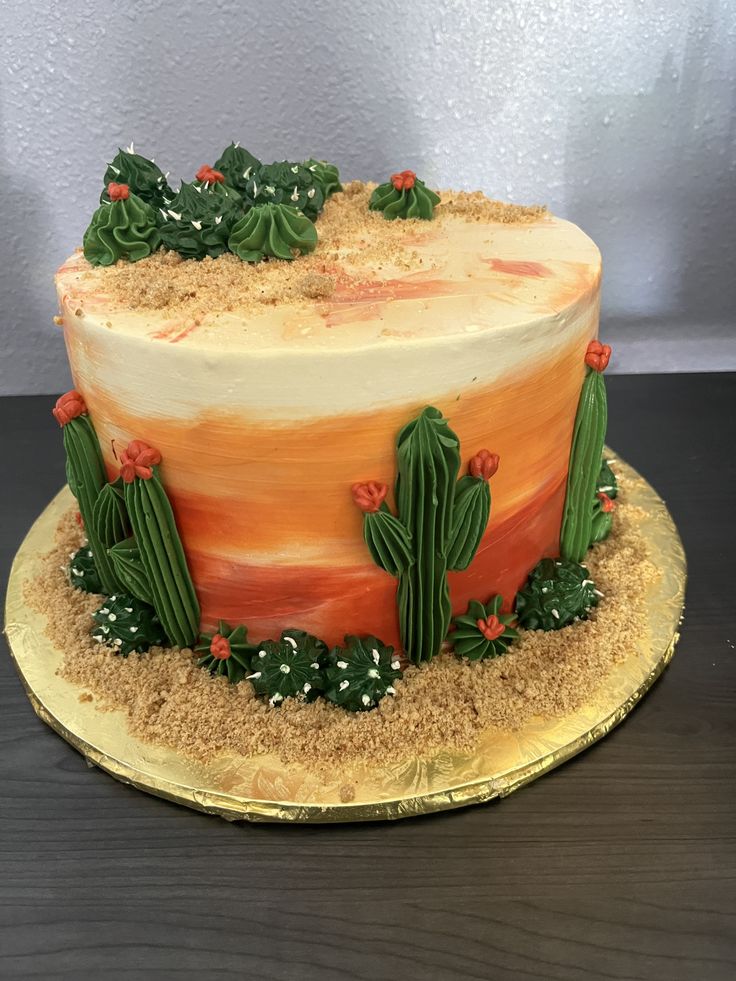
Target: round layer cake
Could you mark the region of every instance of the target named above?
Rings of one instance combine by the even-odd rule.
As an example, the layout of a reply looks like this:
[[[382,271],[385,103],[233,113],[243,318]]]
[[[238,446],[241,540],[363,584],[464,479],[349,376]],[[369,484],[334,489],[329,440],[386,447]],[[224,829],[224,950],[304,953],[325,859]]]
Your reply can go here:
[[[453,611],[463,612],[469,600],[500,593],[509,604],[539,558],[557,555],[571,441],[589,341],[597,335],[601,255],[581,229],[540,209],[504,206],[476,194],[443,193],[433,221],[390,221],[366,208],[371,187],[355,182],[329,200],[318,223],[319,243],[314,252],[293,262],[272,261],[253,266],[229,255],[197,262],[166,252],[108,268],[92,267],[79,251],[64,264],[56,275],[63,325],[74,382],[89,407],[111,477],[119,472],[118,454],[133,439],[143,439],[162,453],[161,474],[172,504],[207,628],[219,619],[246,624],[254,637],[275,636],[286,627],[299,627],[334,645],[346,634],[373,634],[399,645],[395,579],[375,565],[363,538],[362,517],[350,494],[353,484],[374,479],[392,487],[396,476],[396,435],[425,405],[439,408],[460,440],[463,461],[484,448],[499,455],[490,521],[470,568],[449,575]]]

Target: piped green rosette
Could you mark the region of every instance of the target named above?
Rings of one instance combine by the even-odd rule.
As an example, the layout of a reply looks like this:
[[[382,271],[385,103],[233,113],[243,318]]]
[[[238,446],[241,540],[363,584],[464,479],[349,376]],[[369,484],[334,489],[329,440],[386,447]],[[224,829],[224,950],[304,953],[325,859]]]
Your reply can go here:
[[[250,670],[252,659],[259,648],[247,642],[247,628],[243,624],[233,627],[220,619],[217,631],[212,634],[201,634],[194,651],[198,656],[197,664],[216,676],[224,676],[233,684],[240,682]]]
[[[530,630],[556,630],[567,626],[579,619],[586,619],[591,609],[597,605],[600,595],[586,567],[574,561],[548,558],[542,560],[532,571],[524,587],[516,594],[515,609],[521,627]]]
[[[227,251],[229,235],[242,213],[242,202],[238,193],[230,189],[225,191],[219,183],[206,186],[199,182],[183,183],[172,201],[162,213],[163,220],[160,230],[162,244],[168,249],[176,252],[186,259],[201,259],[207,256],[215,258]]]
[[[85,258],[94,266],[109,266],[121,259],[136,262],[152,254],[161,244],[157,213],[149,204],[128,189],[127,184],[116,185],[110,184],[111,200],[98,206],[83,237],[83,250]]]
[[[325,197],[322,184],[305,164],[285,161],[261,166],[246,183],[244,198],[247,204],[255,205],[264,204],[282,204],[300,211],[312,221],[316,220],[324,205]]]
[[[327,699],[349,711],[365,711],[376,707],[383,697],[395,695],[394,683],[403,677],[399,660],[392,648],[373,636],[345,636],[345,648],[337,647],[330,652],[329,663],[326,670],[326,684],[324,694]]]
[[[440,202],[439,195],[427,188],[423,181],[417,178],[413,171],[407,170],[393,175],[389,181],[378,186],[373,192],[369,200],[369,210],[380,211],[386,220],[409,219],[433,220],[434,209]]]
[[[104,188],[100,197],[100,202],[105,203],[111,200],[109,188],[110,183],[127,185],[132,193],[156,210],[167,205],[174,195],[166,180],[166,176],[154,161],[135,153],[131,144],[130,148],[120,149],[105,171],[104,178]]]
[[[99,609],[91,615],[96,625],[92,630],[91,637],[99,643],[111,647],[116,654],[127,656],[133,652],[143,653],[153,646],[164,646],[167,640],[164,630],[153,608],[132,596],[120,594],[110,596]]]
[[[337,166],[326,161],[311,158],[304,162],[303,166],[307,168],[321,185],[324,195],[325,201],[329,199],[332,195],[343,190]]]
[[[500,595],[495,595],[486,605],[476,600],[471,601],[465,614],[457,617],[453,621],[454,631],[449,635],[449,640],[457,657],[474,661],[497,657],[505,653],[511,643],[519,637],[518,631],[510,625],[517,619],[513,614],[501,614],[503,599]]]
[[[228,243],[229,249],[243,261],[258,262],[267,257],[290,261],[298,254],[305,254],[314,250],[317,244],[318,238],[314,224],[295,208],[280,204],[261,204],[253,207],[241,218],[233,228]]]
[[[254,174],[261,166],[261,162],[247,150],[238,143],[231,143],[223,152],[214,164],[214,170],[221,172],[224,176],[227,184],[241,193],[245,192],[247,184]]]
[[[498,456],[483,449],[470,460],[467,474],[458,480],[461,461],[459,440],[440,411],[428,406],[400,431],[397,440],[398,473],[395,488],[398,515],[393,515],[386,504],[387,486],[374,481],[352,485],[354,503],[364,512],[364,539],[375,563],[398,580],[397,601],[402,646],[410,660],[416,664],[428,661],[439,653],[447,635],[452,617],[447,572],[466,570],[475,555],[487,525],[491,506],[489,481],[498,467]]]
[[[279,641],[267,640],[258,645],[257,652],[252,660],[252,673],[248,676],[257,694],[265,696],[272,707],[278,706],[287,698],[296,698],[302,701],[312,701],[322,692],[325,683],[324,668],[327,655],[326,645],[317,638],[300,630],[284,630]]]
[[[200,609],[169,500],[158,476],[159,451],[136,439],[121,454],[121,475],[123,483],[125,504],[135,540],[129,547],[139,550],[136,559],[147,582],[148,595],[168,637],[173,644],[182,648],[192,646],[198,635]]]

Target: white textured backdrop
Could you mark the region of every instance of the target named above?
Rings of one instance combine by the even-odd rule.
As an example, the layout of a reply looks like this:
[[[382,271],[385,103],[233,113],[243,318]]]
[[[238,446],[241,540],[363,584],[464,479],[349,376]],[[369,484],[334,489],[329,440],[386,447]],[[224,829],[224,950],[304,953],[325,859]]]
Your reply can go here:
[[[231,139],[239,139],[262,159],[324,156],[334,160],[347,178],[381,179],[397,168],[412,167],[432,185],[475,188],[519,202],[541,201],[582,226],[601,246],[605,260],[604,335],[618,346],[618,371],[736,369],[734,314],[736,307],[736,2],[732,0],[377,0],[261,0],[257,3],[222,0],[3,0],[0,10],[2,148],[0,238],[3,304],[0,392],[55,392],[68,384],[61,338],[50,326],[55,304],[51,279],[55,268],[78,243],[96,204],[106,160],[131,140],[173,175],[189,178],[202,162],[210,162]]]

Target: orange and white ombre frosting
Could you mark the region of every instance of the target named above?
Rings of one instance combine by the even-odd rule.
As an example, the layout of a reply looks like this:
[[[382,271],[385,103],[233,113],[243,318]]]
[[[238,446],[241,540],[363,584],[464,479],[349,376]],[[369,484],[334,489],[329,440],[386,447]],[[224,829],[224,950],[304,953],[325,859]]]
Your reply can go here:
[[[396,580],[375,566],[362,537],[362,514],[353,501],[354,488],[370,481],[389,487],[387,502],[392,503],[397,431],[427,404],[440,409],[460,439],[463,459],[467,464],[480,447],[491,447],[503,462],[493,478],[491,520],[470,569],[449,575],[454,610],[501,592],[508,604],[532,567],[545,555],[557,554],[571,438],[588,345],[598,328],[600,256],[595,244],[576,226],[547,214],[526,223],[490,223],[448,214],[433,221],[404,222],[411,241],[409,269],[377,262],[359,271],[339,253],[328,256],[338,284],[332,296],[209,312],[191,322],[169,310],[133,308],[106,291],[106,269],[93,269],[77,252],[58,270],[57,281],[65,336],[75,387],[85,400],[112,476],[120,472],[120,453],[135,439],[160,450],[160,474],[171,500],[202,609],[204,627],[221,620],[246,624],[253,639],[277,635],[286,627],[306,629],[332,644],[348,633],[376,635],[397,645]],[[340,193],[326,207],[340,208]],[[479,456],[477,467],[493,465]]]

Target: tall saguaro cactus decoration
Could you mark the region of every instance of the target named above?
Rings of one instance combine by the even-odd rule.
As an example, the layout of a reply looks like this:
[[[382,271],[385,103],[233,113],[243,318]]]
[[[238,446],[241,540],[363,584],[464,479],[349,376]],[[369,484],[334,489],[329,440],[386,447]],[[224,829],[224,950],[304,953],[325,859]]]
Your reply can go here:
[[[489,518],[491,501],[488,481],[498,468],[498,456],[483,450],[470,460],[468,474],[457,481],[460,464],[460,447],[458,438],[438,409],[429,406],[400,431],[397,440],[398,475],[395,488],[398,516],[392,514],[385,502],[388,487],[376,482],[356,484],[352,489],[355,502],[364,513],[364,537],[375,563],[399,580],[397,599],[402,643],[407,656],[416,664],[431,660],[440,650],[449,628],[451,612],[447,572],[467,569],[478,548]]]
[[[601,506],[596,497],[596,491],[607,424],[607,399],[603,372],[609,363],[611,348],[596,341],[590,341],[585,355],[586,373],[579,400],[572,439],[560,548],[562,559],[580,563],[594,539],[594,519]]]
[[[66,475],[69,486],[77,501],[101,586],[106,595],[111,595],[118,591],[119,583],[105,543],[100,536],[95,515],[95,506],[101,493],[107,486],[107,477],[98,440],[82,395],[75,389],[59,397],[53,410],[54,417],[62,428],[64,448],[66,455]]]
[[[170,503],[158,475],[157,466],[161,461],[161,452],[136,439],[121,454],[121,474],[124,490],[124,498],[139,555],[139,560],[148,582],[150,599],[167,635],[172,643],[181,647],[191,646],[197,638],[200,612],[198,602],[187,564]]]

